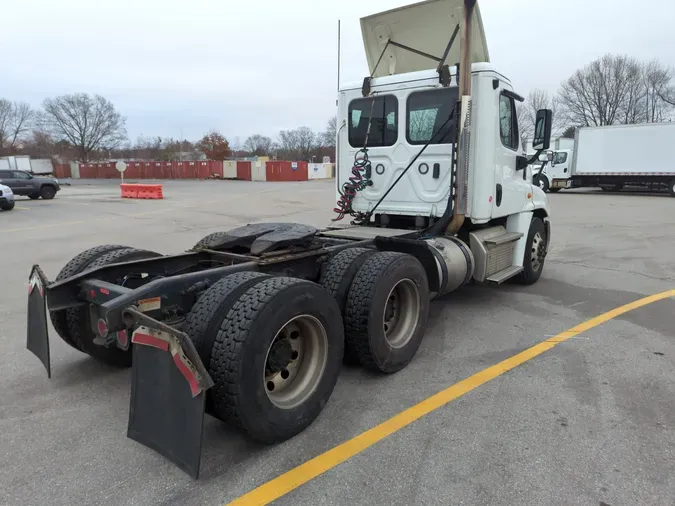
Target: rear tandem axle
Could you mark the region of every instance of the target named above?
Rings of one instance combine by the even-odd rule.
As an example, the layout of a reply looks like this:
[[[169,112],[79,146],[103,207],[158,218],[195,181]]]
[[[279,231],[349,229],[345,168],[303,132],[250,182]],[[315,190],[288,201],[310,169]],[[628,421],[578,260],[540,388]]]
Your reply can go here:
[[[390,237],[340,231],[320,231],[300,224],[254,224],[224,233],[210,234],[184,254],[165,256],[120,245],[105,245],[83,252],[66,265],[54,282],[49,282],[38,265],[32,268],[29,291],[27,345],[51,373],[46,315],[62,339],[75,348],[113,366],[133,367],[128,436],[164,455],[196,479],[199,474],[204,413],[208,413],[236,427],[255,440],[266,443],[280,442],[296,435],[314,421],[332,393],[343,359],[388,374],[404,368],[415,354],[423,337],[431,295],[441,291],[437,253],[424,241],[416,239],[414,231],[389,232]]]

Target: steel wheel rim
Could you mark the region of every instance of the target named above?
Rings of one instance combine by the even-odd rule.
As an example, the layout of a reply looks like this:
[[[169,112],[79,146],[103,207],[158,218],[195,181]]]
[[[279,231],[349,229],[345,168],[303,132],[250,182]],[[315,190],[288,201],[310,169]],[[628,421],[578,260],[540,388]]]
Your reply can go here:
[[[540,233],[538,231],[533,238],[531,252],[531,263],[533,271],[538,271],[543,264],[543,249],[545,245],[544,240]]]
[[[406,345],[410,341],[413,336],[418,323],[421,304],[420,294],[416,284],[411,279],[405,279],[398,282],[389,293],[383,317],[383,327],[386,340],[392,348],[400,348]]]
[[[267,351],[263,372],[263,386],[270,401],[277,407],[283,409],[292,409],[304,403],[316,390],[320,382],[327,364],[328,354],[328,338],[326,330],[322,323],[316,318],[310,315],[301,315],[295,317],[282,326],[275,336]]]
[[[545,187],[545,185],[543,180],[540,176],[538,179],[538,184],[541,189],[544,189]]]

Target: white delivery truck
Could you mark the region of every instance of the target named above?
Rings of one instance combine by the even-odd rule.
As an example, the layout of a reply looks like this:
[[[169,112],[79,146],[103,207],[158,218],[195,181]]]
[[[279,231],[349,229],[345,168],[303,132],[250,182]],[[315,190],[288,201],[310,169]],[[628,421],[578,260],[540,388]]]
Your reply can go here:
[[[564,188],[599,187],[606,191],[618,191],[627,186],[640,186],[652,189],[667,188],[671,195],[675,197],[675,160],[665,147],[675,143],[675,123],[665,122],[630,125],[617,125],[579,128],[576,132],[573,150],[554,151],[552,161],[544,163],[543,170],[535,172],[533,178],[544,191],[558,191]]]

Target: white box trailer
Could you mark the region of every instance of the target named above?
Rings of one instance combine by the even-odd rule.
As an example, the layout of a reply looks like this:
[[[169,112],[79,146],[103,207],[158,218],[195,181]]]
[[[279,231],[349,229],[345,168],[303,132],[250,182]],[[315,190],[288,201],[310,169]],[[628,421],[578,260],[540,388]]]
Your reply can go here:
[[[540,184],[554,191],[566,188],[599,187],[606,191],[618,191],[628,186],[639,186],[653,189],[660,188],[667,188],[672,196],[675,196],[675,160],[668,149],[675,141],[675,123],[670,122],[629,125],[617,125],[579,128],[576,132],[569,170],[561,170],[562,164],[548,163],[543,168]]]
[[[44,175],[53,174],[54,170],[51,158],[50,160],[48,157],[47,159],[30,159],[30,169],[33,174]]]

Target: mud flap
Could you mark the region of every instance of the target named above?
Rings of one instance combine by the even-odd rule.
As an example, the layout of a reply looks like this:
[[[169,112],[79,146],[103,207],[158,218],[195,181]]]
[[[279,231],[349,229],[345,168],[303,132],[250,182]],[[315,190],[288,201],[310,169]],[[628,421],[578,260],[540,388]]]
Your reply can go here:
[[[29,276],[27,317],[27,349],[37,356],[43,364],[46,369],[49,378],[51,378],[49,338],[48,333],[45,288],[49,283],[39,266],[34,265]]]
[[[155,321],[161,329],[143,325],[134,330],[131,340],[133,351],[131,399],[128,429],[128,437],[152,449],[167,458],[195,479],[199,477],[200,467],[206,390],[212,386],[213,382],[204,367],[191,340],[184,334]]]

